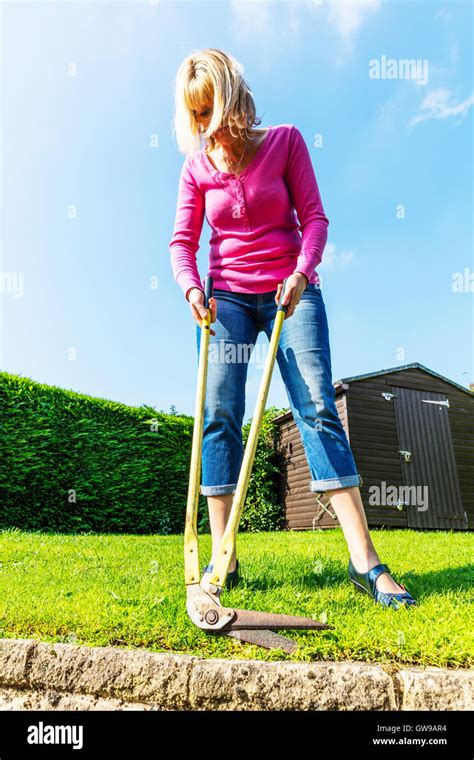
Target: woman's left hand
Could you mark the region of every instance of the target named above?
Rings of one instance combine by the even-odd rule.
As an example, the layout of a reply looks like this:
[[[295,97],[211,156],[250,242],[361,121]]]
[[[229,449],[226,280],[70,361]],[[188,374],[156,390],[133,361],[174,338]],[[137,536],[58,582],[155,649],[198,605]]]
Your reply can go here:
[[[282,304],[287,306],[285,320],[292,316],[296,307],[300,301],[301,297],[309,282],[304,274],[297,272],[286,278],[285,293],[282,300]],[[283,284],[279,283],[275,299],[276,304],[278,304]]]

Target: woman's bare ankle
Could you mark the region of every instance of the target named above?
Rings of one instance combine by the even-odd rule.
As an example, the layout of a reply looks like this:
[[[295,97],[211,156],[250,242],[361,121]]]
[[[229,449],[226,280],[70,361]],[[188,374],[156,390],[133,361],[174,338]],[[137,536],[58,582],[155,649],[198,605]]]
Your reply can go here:
[[[363,573],[367,572],[378,564],[380,564],[380,558],[376,552],[367,552],[369,553],[357,554],[350,554],[352,563],[357,571]]]

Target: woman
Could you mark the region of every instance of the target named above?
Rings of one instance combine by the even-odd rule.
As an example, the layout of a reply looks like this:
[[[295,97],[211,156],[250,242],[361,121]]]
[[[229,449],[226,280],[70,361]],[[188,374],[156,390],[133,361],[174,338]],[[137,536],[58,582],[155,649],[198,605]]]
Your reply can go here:
[[[283,279],[287,278],[283,303],[288,305],[276,357],[287,392],[292,413],[301,435],[311,476],[310,491],[328,493],[343,531],[350,554],[348,570],[350,580],[380,604],[396,608],[417,603],[406,590],[391,577],[388,566],[381,563],[370,536],[359,489],[362,482],[335,405],[326,311],[316,267],[322,258],[328,227],[309,153],[300,131],[290,123],[260,129],[252,94],[242,76],[242,67],[232,56],[212,47],[187,57],[177,71],[175,101],[175,130],[179,148],[186,156],[180,176],[176,218],[170,249],[173,274],[189,303],[196,326],[197,352],[200,348],[201,318],[206,316],[203,288],[195,259],[205,214],[211,228],[209,273],[215,284],[210,302],[211,324],[210,348],[222,348],[216,360],[209,360],[203,437],[201,493],[207,496],[212,538],[212,560],[205,570],[210,573],[229,515],[243,457],[242,430],[249,353],[235,348],[253,347],[262,328],[270,339]],[[234,554],[229,565],[228,584],[238,579],[238,561]]]

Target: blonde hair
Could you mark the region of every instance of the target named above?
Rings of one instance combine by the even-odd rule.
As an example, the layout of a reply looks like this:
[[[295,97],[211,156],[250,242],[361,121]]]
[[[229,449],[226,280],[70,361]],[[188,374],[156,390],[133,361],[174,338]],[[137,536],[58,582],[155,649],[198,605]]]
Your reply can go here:
[[[257,117],[252,93],[243,77],[243,66],[231,55],[215,48],[209,48],[199,51],[195,51],[186,57],[179,67],[175,81],[175,110],[173,130],[180,152],[188,154],[201,149],[201,137],[209,140],[210,148],[214,147],[215,141],[211,134],[222,126],[229,126],[230,134],[234,137],[248,138],[253,127],[261,123],[261,119]],[[206,130],[201,131],[200,126],[193,113],[211,102],[213,106],[212,116]]]

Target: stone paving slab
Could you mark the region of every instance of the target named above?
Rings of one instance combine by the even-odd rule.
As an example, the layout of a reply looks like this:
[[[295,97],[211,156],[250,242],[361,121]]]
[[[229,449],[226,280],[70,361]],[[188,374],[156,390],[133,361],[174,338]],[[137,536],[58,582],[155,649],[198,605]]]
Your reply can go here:
[[[440,710],[471,711],[473,707],[474,670],[427,667],[400,668],[369,663],[345,661],[304,662],[218,659],[109,647],[101,647],[0,638],[0,710],[161,710],[241,711],[270,710],[326,711]]]

